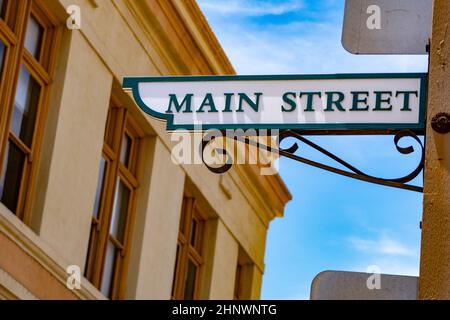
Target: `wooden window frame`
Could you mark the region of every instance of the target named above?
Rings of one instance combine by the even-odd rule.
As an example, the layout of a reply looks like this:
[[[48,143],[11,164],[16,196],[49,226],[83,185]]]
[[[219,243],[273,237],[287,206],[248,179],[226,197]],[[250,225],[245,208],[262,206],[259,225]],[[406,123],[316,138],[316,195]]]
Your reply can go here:
[[[193,262],[197,268],[196,280],[194,286],[193,300],[200,299],[203,277],[205,261],[204,257],[205,229],[206,218],[197,204],[195,198],[190,196],[185,192],[180,220],[180,224],[177,245],[177,254],[172,287],[172,294],[171,298],[174,300],[180,300],[184,299],[185,283],[185,277],[189,260]],[[196,220],[197,225],[194,242],[193,246],[191,242],[192,221]]]
[[[92,215],[91,233],[86,261],[85,276],[101,291],[102,280],[105,263],[106,252],[108,241],[111,241],[120,253],[115,255],[114,270],[109,299],[123,299],[125,295],[127,272],[130,254],[132,234],[132,230],[134,225],[137,197],[139,186],[138,180],[139,154],[141,147],[141,140],[144,134],[126,108],[122,105],[118,99],[112,96],[105,129],[105,135],[102,153],[102,157],[105,161],[105,165],[101,189],[97,218]],[[117,185],[119,180],[129,189],[130,194],[123,238],[122,242],[110,234],[110,228]],[[127,134],[132,139],[127,168],[120,160],[123,135]]]
[[[60,21],[52,14],[43,0],[26,0],[20,1],[6,0],[4,19],[0,17],[0,39],[5,47],[3,66],[1,77],[0,98],[0,173],[5,164],[6,149],[7,143],[12,143],[21,150],[25,157],[24,166],[21,173],[21,179],[18,198],[14,214],[26,224],[30,223],[31,200],[34,195],[39,156],[47,113],[52,82],[56,64],[57,53],[60,43],[62,30]],[[12,131],[11,124],[17,87],[22,66],[26,68],[31,77],[40,87],[37,109],[30,146],[25,145]],[[27,29],[27,24],[31,16],[39,23],[43,31],[40,47],[39,60],[32,56],[25,48],[25,37]]]
[[[253,272],[254,264],[251,259],[241,246],[239,247],[235,278],[233,300],[249,300],[250,298],[251,288],[253,284],[252,276]]]
[[[242,300],[242,280],[243,270],[244,266],[238,261],[235,277],[234,292],[234,300]]]

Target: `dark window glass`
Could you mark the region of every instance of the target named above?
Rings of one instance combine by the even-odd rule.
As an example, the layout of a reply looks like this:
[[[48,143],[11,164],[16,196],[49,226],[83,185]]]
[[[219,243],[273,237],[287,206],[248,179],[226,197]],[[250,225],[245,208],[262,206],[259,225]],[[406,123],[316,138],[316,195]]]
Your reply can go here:
[[[39,59],[40,50],[41,46],[42,38],[44,31],[42,27],[34,17],[30,17],[28,21],[27,29],[26,33],[25,42],[25,47],[38,61]]]
[[[185,235],[186,231],[185,228],[186,219],[187,201],[188,201],[187,198],[183,198],[181,213],[180,221],[179,230],[181,234]]]
[[[118,178],[117,182],[113,209],[110,227],[110,234],[116,238],[119,242],[123,243],[124,237],[127,214],[129,201],[131,193],[127,186]]]
[[[188,262],[187,271],[185,277],[185,282],[184,299],[189,300],[194,300],[195,286],[197,274],[197,267],[189,258]]]
[[[100,166],[98,180],[94,203],[93,216],[94,218],[98,218],[98,214],[99,212],[102,194],[103,187],[104,183],[104,177],[106,170],[106,162],[104,158],[102,158],[100,162]]]
[[[131,152],[132,140],[126,133],[123,138],[122,143],[120,157],[120,161],[127,167],[128,167],[130,154]]]
[[[85,276],[90,277],[92,273],[92,263],[91,256],[96,258],[97,250],[97,246],[98,236],[96,228],[97,227],[93,225],[90,232],[89,243],[87,257],[85,265],[85,270],[84,272]]]
[[[190,243],[193,247],[196,247],[196,237],[198,225],[197,221],[194,219],[193,218],[191,225]]]
[[[5,50],[5,45],[0,40],[0,74],[3,69],[3,65]]]
[[[239,263],[236,270],[235,281],[235,287],[234,298],[237,300],[241,299],[240,298],[240,294],[241,288],[240,284],[242,269],[242,267]]]
[[[4,16],[6,5],[6,1],[4,0],[0,0],[0,17],[3,18],[4,18]]]
[[[178,272],[178,267],[180,251],[180,245],[178,244],[177,243],[176,258],[174,270],[174,277],[176,277],[176,275]],[[175,285],[176,281],[173,281],[172,284],[172,296],[176,295],[175,294]]]
[[[120,115],[120,111],[118,108],[112,107],[110,110],[108,114],[107,125],[105,129],[105,141],[108,146],[113,150],[115,151],[116,149],[120,143],[116,137],[116,133],[119,129],[120,131],[120,126],[118,122],[118,119]]]
[[[8,143],[6,150],[6,156],[3,165],[2,173],[0,179],[0,198],[2,203],[8,208],[15,213],[17,208],[17,204],[20,190],[20,187],[25,160],[25,156],[21,150],[16,146],[12,143]]]
[[[25,67],[22,66],[15,98],[11,127],[13,133],[23,141],[27,146],[31,147],[32,140],[35,123],[37,112],[37,108],[39,100],[40,86],[31,76]]]
[[[110,241],[108,241],[103,272],[102,278],[101,291],[106,297],[110,297],[111,293],[112,283],[114,278],[115,266],[116,255],[117,251],[115,245]]]

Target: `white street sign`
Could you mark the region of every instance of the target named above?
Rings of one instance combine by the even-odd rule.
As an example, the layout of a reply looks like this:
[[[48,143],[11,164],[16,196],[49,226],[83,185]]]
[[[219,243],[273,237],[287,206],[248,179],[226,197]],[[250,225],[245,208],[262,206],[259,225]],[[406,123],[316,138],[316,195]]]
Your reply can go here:
[[[432,8],[433,0],[346,0],[342,39],[342,44],[347,51],[356,54],[426,54],[426,46],[431,35],[432,15]]]
[[[200,129],[285,129],[355,131],[365,130],[369,133],[381,132],[404,129],[422,130],[424,126],[424,112],[426,85],[426,74],[364,74],[318,75],[252,76],[221,76],[124,78],[124,89],[131,90],[138,106],[150,116],[167,121],[167,130],[184,129],[191,130]]]

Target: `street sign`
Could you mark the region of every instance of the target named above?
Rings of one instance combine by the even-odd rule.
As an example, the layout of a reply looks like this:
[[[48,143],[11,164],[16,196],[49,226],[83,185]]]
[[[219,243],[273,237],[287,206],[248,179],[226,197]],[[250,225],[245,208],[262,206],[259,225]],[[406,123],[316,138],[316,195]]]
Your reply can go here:
[[[387,133],[404,129],[420,132],[424,129],[424,110],[426,94],[426,74],[362,74],[316,75],[252,76],[221,76],[124,78],[123,88],[132,91],[136,102],[143,111],[153,117],[167,121],[167,130],[184,129],[190,130],[219,129],[299,129],[314,132],[320,130],[361,133]]]
[[[426,54],[426,46],[431,34],[433,0],[346,0],[342,39],[342,44],[345,49],[351,53],[356,54]]]
[[[416,300],[417,296],[418,278],[410,276],[390,275],[375,273],[347,272],[348,271],[325,271],[318,274],[314,279],[311,286],[311,300]]]

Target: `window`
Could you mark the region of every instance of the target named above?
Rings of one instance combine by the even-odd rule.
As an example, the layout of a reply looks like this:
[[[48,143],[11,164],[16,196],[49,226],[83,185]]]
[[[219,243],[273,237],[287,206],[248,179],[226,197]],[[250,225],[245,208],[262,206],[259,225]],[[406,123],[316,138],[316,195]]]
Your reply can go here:
[[[131,237],[137,188],[138,188],[137,172],[140,139],[143,135],[138,129],[133,119],[126,108],[120,107],[116,100],[112,99],[106,126],[103,149],[92,215],[92,221],[85,275],[105,296],[115,300],[123,298],[125,287],[127,263]]]
[[[177,253],[174,276],[172,291],[172,299],[181,300],[188,300],[199,299],[200,295],[200,291],[202,274],[202,267],[204,264],[204,259],[202,254],[204,226],[205,221],[197,206],[195,204],[195,199],[191,197],[185,196],[183,200],[182,210],[180,222],[179,234],[177,246]]]
[[[27,224],[29,222],[30,200],[32,196],[37,162],[44,124],[50,85],[54,68],[59,29],[56,27],[58,22],[47,9],[43,0],[25,0],[21,1],[7,0],[0,0],[0,149],[0,201]]]
[[[239,261],[236,269],[235,282],[234,296],[234,300],[242,300],[242,280],[243,266]]]
[[[250,258],[244,250],[240,246],[239,250],[236,271],[235,279],[234,296],[234,300],[247,300],[251,299],[252,276],[254,265]]]

